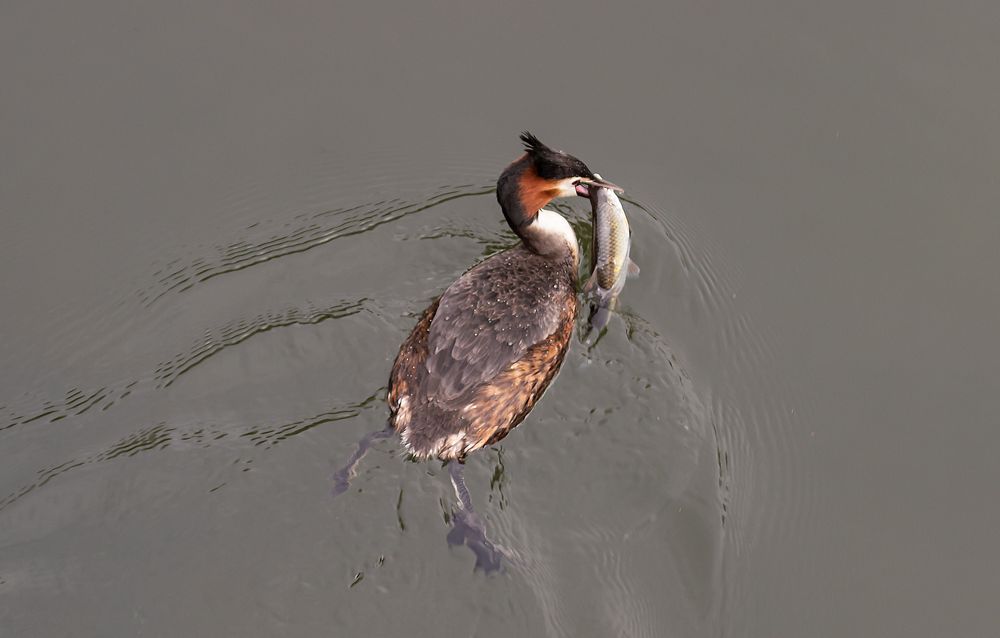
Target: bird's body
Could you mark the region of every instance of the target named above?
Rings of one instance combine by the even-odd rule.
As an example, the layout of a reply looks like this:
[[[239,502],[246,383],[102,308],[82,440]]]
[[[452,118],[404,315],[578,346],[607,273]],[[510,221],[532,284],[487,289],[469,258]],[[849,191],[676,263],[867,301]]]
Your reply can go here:
[[[390,377],[388,400],[391,410],[390,423],[409,452],[417,458],[463,459],[469,453],[502,438],[527,415],[557,373],[568,348],[578,308],[576,285],[579,257],[576,237],[568,222],[558,213],[542,209],[555,196],[588,195],[587,184],[603,183],[582,162],[560,151],[551,150],[531,135],[523,135],[527,153],[507,167],[498,181],[497,197],[508,223],[523,242],[472,267],[444,291],[425,311],[398,353]]]
[[[577,301],[574,286],[578,260],[543,257],[520,245],[487,259],[460,277],[426,311],[401,348],[390,378],[389,402],[394,411],[392,421],[406,448],[417,457],[463,458],[468,453],[502,438],[525,417],[557,372],[567,349],[577,313]]]

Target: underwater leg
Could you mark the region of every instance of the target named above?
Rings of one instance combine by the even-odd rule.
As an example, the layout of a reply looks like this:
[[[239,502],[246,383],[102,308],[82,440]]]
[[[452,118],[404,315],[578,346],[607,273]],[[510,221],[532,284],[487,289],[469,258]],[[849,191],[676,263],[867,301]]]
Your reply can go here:
[[[359,441],[358,447],[345,466],[344,466],[333,475],[334,484],[332,490],[332,496],[336,497],[346,491],[349,487],[350,479],[353,477],[355,468],[366,453],[370,446],[376,441],[392,436],[394,432],[390,426],[385,428],[369,433]]]
[[[588,320],[588,324],[584,338],[584,345],[593,346],[600,338],[610,319],[611,310],[608,306],[594,303],[590,305],[590,312]]]
[[[463,466],[460,462],[452,462],[448,466],[453,486],[459,501],[459,505],[452,515],[452,529],[446,537],[450,546],[465,544],[472,550],[476,557],[476,563],[474,569],[482,569],[487,573],[498,571],[501,567],[502,552],[488,539],[482,522],[474,511],[470,495],[464,479]]]

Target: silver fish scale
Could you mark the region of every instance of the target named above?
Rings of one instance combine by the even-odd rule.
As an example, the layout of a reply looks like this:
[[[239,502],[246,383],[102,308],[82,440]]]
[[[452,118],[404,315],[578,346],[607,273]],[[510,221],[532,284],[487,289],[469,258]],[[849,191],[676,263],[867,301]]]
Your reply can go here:
[[[624,274],[630,246],[630,229],[621,204],[614,192],[608,189],[601,188],[595,193],[594,210],[595,275],[598,286],[605,290],[611,290]]]

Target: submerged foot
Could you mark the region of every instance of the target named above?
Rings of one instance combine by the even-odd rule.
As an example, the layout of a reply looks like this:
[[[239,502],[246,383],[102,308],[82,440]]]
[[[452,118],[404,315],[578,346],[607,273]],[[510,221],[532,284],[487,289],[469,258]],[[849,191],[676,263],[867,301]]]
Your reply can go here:
[[[447,536],[449,546],[467,545],[477,558],[474,570],[481,569],[487,574],[495,572],[501,569],[504,552],[487,538],[485,527],[473,508],[470,495],[464,480],[463,464],[455,463],[449,466],[449,471],[456,494],[459,499],[459,504],[452,514],[452,527]]]
[[[487,538],[484,526],[475,512],[468,511],[460,507],[453,512],[452,519],[452,527],[447,536],[447,540],[450,546],[467,545],[476,557],[474,570],[481,569],[488,574],[501,570],[504,554],[500,548],[493,543]]]

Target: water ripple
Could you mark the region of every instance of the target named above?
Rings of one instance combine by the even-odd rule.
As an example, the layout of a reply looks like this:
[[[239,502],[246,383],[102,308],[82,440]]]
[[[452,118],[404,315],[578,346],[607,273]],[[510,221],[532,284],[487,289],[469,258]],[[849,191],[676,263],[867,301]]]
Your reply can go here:
[[[269,449],[291,438],[324,424],[355,418],[364,411],[380,404],[385,388],[380,388],[360,401],[339,405],[309,417],[275,424],[248,427],[240,430],[218,425],[193,424],[186,426],[171,426],[164,422],[141,428],[116,441],[102,451],[65,461],[57,465],[36,470],[34,480],[13,491],[0,500],[0,512],[32,492],[75,469],[107,462],[123,457],[131,457],[148,452],[189,447],[210,448],[225,439],[230,446]]]
[[[169,387],[181,376],[226,348],[240,344],[258,335],[275,329],[298,325],[315,325],[331,319],[344,318],[358,313],[366,309],[367,297],[356,300],[342,301],[326,308],[318,309],[311,306],[305,309],[297,308],[269,312],[251,319],[242,319],[228,323],[214,331],[206,331],[202,340],[194,345],[188,353],[176,357],[157,366],[153,376],[159,388]]]
[[[235,239],[226,244],[215,246],[213,252],[186,260],[180,257],[171,258],[152,272],[152,284],[135,292],[146,308],[170,293],[180,293],[208,280],[316,247],[344,237],[362,234],[383,225],[457,199],[486,195],[494,191],[493,183],[468,183],[431,188],[429,195],[413,200],[390,198],[310,213],[300,213],[283,220],[279,216],[242,227],[255,233],[252,237]],[[96,407],[107,410],[150,381],[158,389],[169,387],[182,375],[226,347],[238,344],[262,332],[290,325],[315,324],[327,319],[347,316],[366,308],[367,298],[359,301],[344,301],[324,309],[289,309],[270,312],[250,320],[237,320],[217,330],[206,331],[204,338],[189,351],[157,365],[151,374],[100,386],[70,388],[64,397],[43,400],[34,405],[22,406],[28,401],[7,401],[1,409],[7,413],[6,422],[0,424],[0,431],[35,422],[51,422],[82,415]],[[503,231],[488,232],[481,229],[469,229],[465,234],[458,230],[456,236],[468,236],[484,246],[485,255],[511,246],[511,235]],[[421,240],[447,236],[449,229],[420,235]]]
[[[722,516],[726,524],[726,551],[722,554],[725,606],[753,594],[745,589],[736,592],[732,587],[743,580],[732,575],[760,538],[794,538],[812,521],[816,487],[804,467],[799,443],[802,439],[801,423],[808,419],[800,396],[794,409],[785,402],[793,395],[776,372],[777,354],[770,339],[737,304],[735,271],[718,256],[725,253],[713,249],[701,236],[695,243],[692,230],[679,218],[648,204],[629,200],[665,231],[693,285],[694,303],[689,308],[697,324],[714,336],[708,349],[712,361],[722,363],[716,382],[703,390],[709,419],[715,432]]]
[[[51,423],[73,416],[83,415],[93,408],[99,406],[101,410],[106,410],[131,394],[133,389],[141,381],[132,380],[85,390],[75,387],[67,391],[63,399],[54,401],[43,401],[40,405],[19,411],[12,407],[8,408],[8,421],[0,426],[0,432],[20,425],[43,421]]]
[[[298,227],[290,231],[277,232],[257,239],[241,239],[224,246],[216,246],[214,255],[198,256],[187,263],[175,260],[158,270],[154,285],[136,291],[144,306],[149,307],[168,294],[182,292],[211,279],[293,254],[301,253],[343,237],[361,234],[383,225],[456,199],[484,195],[493,191],[495,185],[466,185],[440,187],[428,196],[417,201],[394,199],[322,211],[314,214],[300,214],[292,217]],[[264,228],[256,226],[252,229],[263,235]],[[281,225],[289,226],[287,221]]]
[[[253,318],[231,321],[216,329],[206,330],[202,339],[195,342],[188,351],[158,364],[151,372],[133,379],[85,390],[76,387],[69,389],[61,400],[43,402],[39,405],[18,410],[12,407],[6,408],[8,412],[7,422],[0,426],[0,431],[37,422],[53,423],[67,418],[80,416],[98,406],[103,412],[139,390],[162,390],[168,388],[182,376],[227,348],[238,345],[266,332],[297,325],[316,325],[332,319],[341,319],[366,311],[379,314],[375,305],[368,297],[350,300],[339,300],[330,305],[318,308],[310,304],[303,308],[293,307],[264,313]]]

